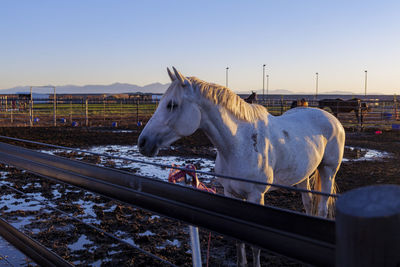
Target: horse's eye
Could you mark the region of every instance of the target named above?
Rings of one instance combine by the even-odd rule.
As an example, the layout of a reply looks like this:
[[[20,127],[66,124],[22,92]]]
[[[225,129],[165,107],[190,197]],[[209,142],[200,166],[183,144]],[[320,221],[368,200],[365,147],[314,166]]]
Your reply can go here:
[[[173,110],[177,108],[179,106],[177,104],[172,101],[170,101],[167,105],[167,109],[172,111]]]

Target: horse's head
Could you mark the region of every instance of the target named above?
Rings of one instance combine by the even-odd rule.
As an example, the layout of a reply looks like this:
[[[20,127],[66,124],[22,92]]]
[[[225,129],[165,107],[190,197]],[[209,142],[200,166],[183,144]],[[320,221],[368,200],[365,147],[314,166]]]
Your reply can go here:
[[[142,154],[148,156],[155,156],[158,152],[160,147],[167,146],[184,136],[188,136],[194,133],[200,126],[201,114],[199,106],[196,103],[196,94],[190,80],[185,77],[173,67],[174,74],[167,68],[170,77],[172,82],[171,84],[163,96],[156,111],[146,125],[139,137],[138,142],[139,149]]]
[[[371,111],[371,107],[365,102],[362,102],[361,105],[361,110],[364,112],[369,112]]]

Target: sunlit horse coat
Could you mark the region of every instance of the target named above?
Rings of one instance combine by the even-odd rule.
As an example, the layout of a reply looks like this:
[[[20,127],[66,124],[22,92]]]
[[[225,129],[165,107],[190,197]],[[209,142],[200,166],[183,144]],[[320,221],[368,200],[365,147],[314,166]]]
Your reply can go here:
[[[155,156],[161,146],[167,146],[182,137],[190,135],[201,128],[218,150],[215,166],[215,173],[246,178],[251,180],[288,185],[296,185],[302,188],[310,189],[309,178],[315,171],[319,172],[321,191],[329,193],[335,193],[335,176],[342,160],[345,137],[344,129],[338,120],[332,115],[322,110],[314,108],[301,108],[293,109],[280,116],[271,116],[264,107],[254,104],[248,104],[226,87],[208,83],[194,77],[186,78],[174,68],[175,75],[168,70],[172,82],[161,100],[157,109],[139,137],[138,144],[141,153],[148,156]],[[225,195],[238,197],[255,203],[264,204],[264,194],[269,190],[274,189],[268,186],[219,178],[223,186]],[[326,217],[328,210],[328,198],[323,196],[320,200],[317,211],[318,215]],[[312,210],[312,203],[311,194],[303,192],[302,197],[306,212],[310,214]],[[240,246],[239,261],[240,266],[246,264],[244,246]],[[255,250],[255,265],[259,265],[259,251]]]

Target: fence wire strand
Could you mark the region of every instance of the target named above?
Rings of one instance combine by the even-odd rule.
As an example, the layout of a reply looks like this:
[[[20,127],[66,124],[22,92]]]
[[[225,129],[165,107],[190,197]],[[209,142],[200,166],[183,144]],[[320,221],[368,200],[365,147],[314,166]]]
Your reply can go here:
[[[11,137],[0,135],[0,138],[8,139],[10,140],[39,145],[60,149],[67,150],[99,156],[128,161],[144,164],[151,165],[163,168],[167,168],[181,170],[186,171],[195,172],[199,174],[208,175],[236,181],[251,183],[261,185],[274,187],[302,193],[310,193],[330,197],[334,197],[336,198],[340,196],[340,194],[332,194],[313,190],[309,190],[295,187],[272,183],[251,180],[244,178],[225,175],[209,172],[197,170],[188,169],[183,167],[174,166],[160,163],[151,162],[129,158],[98,153],[74,148],[56,145],[50,144],[29,140]]]

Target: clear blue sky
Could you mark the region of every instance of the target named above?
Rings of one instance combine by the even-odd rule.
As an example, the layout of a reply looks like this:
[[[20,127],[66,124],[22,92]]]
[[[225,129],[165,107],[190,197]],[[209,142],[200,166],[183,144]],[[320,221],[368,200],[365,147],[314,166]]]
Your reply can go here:
[[[248,91],[262,88],[262,65],[266,64],[266,69],[270,77],[270,89],[286,89],[296,92],[315,91],[315,73],[319,72],[319,88],[321,93],[336,90],[352,91],[356,93],[364,91],[364,70],[368,70],[368,92],[400,93],[400,1],[321,1],[299,1],[291,0],[257,1],[208,0],[204,1],[151,0],[135,1],[68,0],[62,1],[2,0],[0,4],[0,90],[20,85],[109,84],[119,82],[143,85],[155,82],[169,83],[166,66],[176,66],[185,76],[196,76],[207,81],[225,84],[225,68],[229,66],[229,87],[235,91]]]

